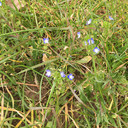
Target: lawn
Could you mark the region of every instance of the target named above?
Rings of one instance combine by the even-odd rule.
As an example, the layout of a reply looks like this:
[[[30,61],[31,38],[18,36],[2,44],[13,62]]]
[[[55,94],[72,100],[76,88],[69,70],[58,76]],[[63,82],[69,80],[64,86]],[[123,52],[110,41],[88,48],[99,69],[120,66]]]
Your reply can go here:
[[[1,0],[0,5],[0,127],[3,128],[128,128],[128,4],[127,0],[78,0],[20,0],[23,2],[15,2],[18,0],[9,0],[8,2],[5,0]]]

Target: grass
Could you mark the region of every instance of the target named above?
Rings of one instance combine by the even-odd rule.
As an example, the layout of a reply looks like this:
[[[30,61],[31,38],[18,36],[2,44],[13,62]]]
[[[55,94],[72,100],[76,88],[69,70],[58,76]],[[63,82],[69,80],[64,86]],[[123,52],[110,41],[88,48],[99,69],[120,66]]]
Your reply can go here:
[[[105,0],[100,1],[88,0],[83,1],[81,0],[70,1],[54,0],[44,1],[38,0],[26,1],[22,2],[25,6],[19,10],[17,8],[13,9],[9,6],[3,0],[0,9],[0,82],[0,126],[3,128],[24,128],[28,127],[37,128],[104,128],[128,128],[128,42],[128,3],[126,0],[122,1],[118,0],[109,1]],[[86,46],[84,42],[91,38],[94,38],[94,44]],[[51,77],[46,77],[46,71],[48,68],[52,73]],[[64,71],[67,76],[63,79],[60,75],[60,71]],[[49,38],[49,44],[43,44],[43,38]],[[92,51],[97,46],[101,51],[97,54]],[[75,77],[72,81],[67,78],[70,73]],[[86,25],[86,23],[89,19],[93,19],[90,25]],[[81,32],[81,37],[77,39],[77,32]],[[114,20],[108,20],[110,15]]]

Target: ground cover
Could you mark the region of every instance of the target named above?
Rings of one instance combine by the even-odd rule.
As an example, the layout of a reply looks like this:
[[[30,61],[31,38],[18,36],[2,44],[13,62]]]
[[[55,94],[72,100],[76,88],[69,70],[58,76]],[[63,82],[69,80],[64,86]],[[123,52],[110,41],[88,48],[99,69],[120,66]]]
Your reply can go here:
[[[28,127],[39,128],[106,128],[128,128],[128,4],[127,0],[113,0],[109,1],[105,0],[100,0],[96,1],[92,0],[47,0],[42,1],[40,0],[22,1],[22,3],[16,3],[16,0],[6,2],[4,0],[0,2],[0,84],[0,126],[3,128],[17,128],[19,127],[24,128]]]

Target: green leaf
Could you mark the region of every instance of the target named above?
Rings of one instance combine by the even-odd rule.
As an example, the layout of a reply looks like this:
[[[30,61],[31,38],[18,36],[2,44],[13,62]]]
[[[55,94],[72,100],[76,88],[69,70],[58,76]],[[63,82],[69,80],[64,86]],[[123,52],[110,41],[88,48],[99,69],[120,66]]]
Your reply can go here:
[[[76,61],[78,63],[87,63],[93,58],[91,56],[87,56],[85,57],[80,60]]]
[[[97,121],[96,123],[98,126],[101,121],[101,117],[99,112],[97,116]]]
[[[53,124],[52,121],[49,121],[46,126],[46,128],[51,128]]]

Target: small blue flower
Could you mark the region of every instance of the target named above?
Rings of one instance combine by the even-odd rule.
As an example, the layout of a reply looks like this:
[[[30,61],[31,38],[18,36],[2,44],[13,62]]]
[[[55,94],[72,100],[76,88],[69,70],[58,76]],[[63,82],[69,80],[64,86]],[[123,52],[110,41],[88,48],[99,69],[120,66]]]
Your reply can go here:
[[[77,33],[78,38],[80,38],[81,34],[82,33],[78,32]]]
[[[91,43],[94,44],[94,41],[92,37],[91,39]]]
[[[60,72],[62,78],[63,76],[63,79],[66,75],[65,76],[64,72]]]
[[[50,70],[46,70],[46,76],[49,77],[51,76],[51,71]]]
[[[87,25],[91,24],[92,19],[90,19],[86,22],[86,26]]]
[[[2,6],[2,2],[0,2],[0,6]]]
[[[110,15],[109,18],[110,20],[114,20]]]
[[[87,44],[86,40],[85,42],[84,42],[86,46]]]
[[[73,80],[74,78],[75,77],[71,74],[68,75],[69,80]]]
[[[97,47],[96,46],[93,50],[93,52],[97,53],[95,54],[99,53],[100,49]]]
[[[94,42],[93,38],[89,39],[88,40],[89,45],[94,44]]]
[[[48,38],[44,38],[43,40],[44,44],[49,43],[49,39]]]
[[[88,40],[89,46],[91,44],[91,40],[89,38]]]

